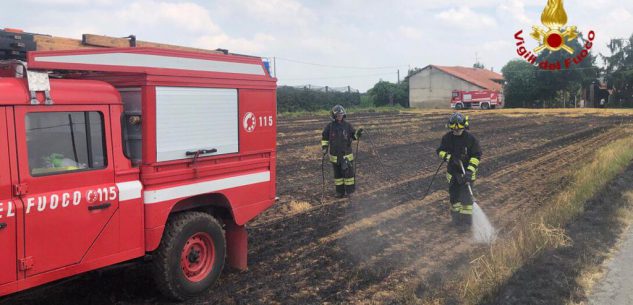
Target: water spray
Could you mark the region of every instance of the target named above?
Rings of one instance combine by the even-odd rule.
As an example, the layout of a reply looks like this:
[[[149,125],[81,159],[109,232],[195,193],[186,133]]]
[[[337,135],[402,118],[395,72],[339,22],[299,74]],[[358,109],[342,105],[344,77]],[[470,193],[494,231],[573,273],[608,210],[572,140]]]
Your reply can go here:
[[[497,232],[491,224],[486,215],[483,211],[479,206],[475,197],[472,190],[471,184],[470,182],[466,182],[467,187],[473,203],[472,225],[473,239],[476,243],[481,243],[490,244],[495,240],[497,236]],[[463,174],[467,175],[461,160],[459,160],[459,164]]]

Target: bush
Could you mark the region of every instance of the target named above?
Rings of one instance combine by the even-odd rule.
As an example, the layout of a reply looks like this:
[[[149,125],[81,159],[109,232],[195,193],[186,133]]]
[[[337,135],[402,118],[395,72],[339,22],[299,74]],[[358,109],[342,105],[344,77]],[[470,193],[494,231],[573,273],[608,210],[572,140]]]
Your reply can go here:
[[[290,112],[307,111],[328,110],[335,105],[340,104],[346,108],[350,108],[353,106],[359,106],[361,103],[361,95],[357,92],[327,92],[311,90],[306,88],[297,88],[286,86],[282,86],[277,88],[277,108],[278,112]]]

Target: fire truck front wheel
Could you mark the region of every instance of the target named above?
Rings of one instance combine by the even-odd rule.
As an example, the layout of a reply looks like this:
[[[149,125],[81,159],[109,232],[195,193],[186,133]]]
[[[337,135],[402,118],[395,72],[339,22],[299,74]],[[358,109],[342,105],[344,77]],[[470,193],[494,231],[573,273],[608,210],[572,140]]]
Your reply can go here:
[[[153,256],[152,267],[155,279],[160,290],[168,297],[178,301],[182,301],[201,293],[210,287],[219,276],[223,268],[226,252],[226,243],[222,227],[214,217],[208,214],[200,212],[186,212],[171,216],[166,226],[162,241]]]

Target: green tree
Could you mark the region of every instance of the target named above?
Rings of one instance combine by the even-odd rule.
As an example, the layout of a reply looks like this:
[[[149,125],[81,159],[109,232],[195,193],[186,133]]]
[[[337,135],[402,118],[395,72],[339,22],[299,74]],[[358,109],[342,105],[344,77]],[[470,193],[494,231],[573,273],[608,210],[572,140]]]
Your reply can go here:
[[[506,84],[504,90],[505,103],[506,107],[530,107],[537,99],[539,94],[538,90],[538,86],[536,78],[536,71],[538,68],[525,61],[516,59],[509,62],[502,69],[502,73],[505,79]]]
[[[633,35],[628,39],[612,39],[607,46],[610,52],[610,56],[601,55],[605,65],[605,70],[606,78],[609,88],[613,89],[613,96],[617,106],[624,107],[633,107]]]
[[[279,112],[313,111],[320,110],[329,110],[333,106],[337,104],[343,105],[345,107],[356,106],[360,105],[361,100],[360,93],[356,92],[336,92],[330,91],[328,92],[312,90],[308,88],[297,88],[286,86],[277,87],[277,107]]]
[[[502,70],[506,83],[504,90],[505,99],[507,107],[524,107],[536,105],[546,107],[563,107],[580,98],[581,88],[586,88],[595,80],[599,70],[595,65],[596,57],[590,54],[578,64],[573,63],[573,59],[578,57],[587,41],[580,35],[577,39],[566,43],[575,50],[573,55],[563,51],[552,52],[546,49],[539,56],[537,62],[560,63],[560,70],[547,70],[536,67],[522,60],[514,60],[508,63]],[[566,68],[565,61],[571,59],[570,66]]]
[[[581,34],[577,39],[567,42],[567,44],[574,49],[574,53],[570,54],[562,50],[555,52],[545,50],[539,55],[538,62],[561,63],[561,69],[553,71],[541,69],[537,69],[536,77],[538,94],[537,99],[543,102],[544,107],[561,107],[579,97],[581,89],[590,85],[596,78],[600,69],[595,66],[596,57],[590,54],[578,64],[573,63],[573,59],[578,57],[584,48],[586,41]],[[571,59],[569,68],[565,66],[565,61]]]
[[[384,106],[386,105],[393,106],[397,104],[406,107],[408,103],[408,81],[400,84],[395,84],[390,82],[384,81],[379,81],[367,93],[371,97],[373,101],[376,106]]]

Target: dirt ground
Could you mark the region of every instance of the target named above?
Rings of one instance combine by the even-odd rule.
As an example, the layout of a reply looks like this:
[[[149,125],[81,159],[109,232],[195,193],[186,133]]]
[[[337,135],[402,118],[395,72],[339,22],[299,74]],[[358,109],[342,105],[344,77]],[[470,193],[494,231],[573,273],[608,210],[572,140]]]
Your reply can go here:
[[[458,231],[449,224],[447,187],[442,170],[426,199],[420,201],[439,163],[434,151],[446,130],[444,126],[449,110],[399,113],[358,113],[349,115],[348,121],[366,130],[356,157],[358,192],[348,199],[334,199],[330,164],[325,164],[326,186],[325,200],[321,203],[322,191],[321,159],[319,143],[321,130],[329,122],[327,117],[280,118],[278,124],[278,191],[280,201],[249,224],[249,270],[245,272],[226,270],[212,290],[187,304],[395,304],[409,303],[414,297],[422,297],[433,284],[450,275],[453,270],[467,266],[472,253],[484,247],[470,242],[470,235]],[[479,203],[500,233],[500,238],[512,230],[515,220],[548,203],[555,193],[568,184],[563,174],[582,164],[596,149],[617,138],[619,125],[630,122],[631,115],[612,112],[534,111],[471,111],[471,132],[479,138],[484,153],[475,189]],[[168,304],[154,287],[144,264],[138,264],[130,268],[99,271],[2,300],[0,304]]]

